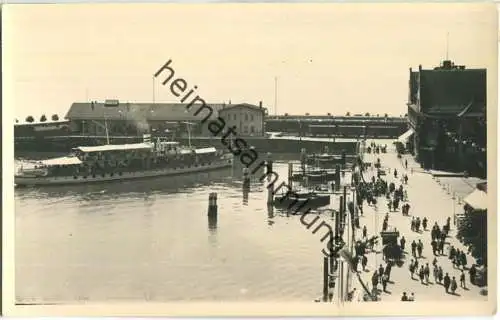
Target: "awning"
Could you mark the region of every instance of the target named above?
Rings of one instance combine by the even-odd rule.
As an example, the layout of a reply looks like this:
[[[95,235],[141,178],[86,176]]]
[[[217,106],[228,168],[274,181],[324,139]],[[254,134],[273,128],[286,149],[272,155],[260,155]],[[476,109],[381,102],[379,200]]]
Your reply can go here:
[[[463,201],[474,209],[477,210],[487,210],[487,201],[488,203],[487,197],[487,193],[478,189],[476,189],[470,194],[466,197],[465,197]]]
[[[399,142],[404,144],[408,142],[409,138],[414,134],[414,131],[411,127],[410,129],[401,135],[397,140]]]

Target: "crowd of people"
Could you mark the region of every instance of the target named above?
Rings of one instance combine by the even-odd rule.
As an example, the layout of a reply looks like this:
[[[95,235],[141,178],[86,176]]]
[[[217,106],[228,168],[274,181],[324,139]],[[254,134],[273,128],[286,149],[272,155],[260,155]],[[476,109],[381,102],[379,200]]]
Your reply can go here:
[[[401,215],[410,218],[410,231],[416,233],[411,237],[416,239],[406,248],[406,237],[398,231],[398,238],[395,244],[382,240],[384,246],[399,246],[403,256],[400,261],[396,255],[386,257],[385,249],[384,254],[385,266],[380,264],[377,270],[372,271],[371,282],[372,297],[363,300],[371,300],[375,297],[380,297],[380,292],[388,293],[387,287],[391,282],[391,269],[396,262],[407,263],[411,280],[417,280],[422,285],[442,285],[446,294],[456,294],[459,288],[467,290],[466,272],[468,263],[466,253],[456,248],[447,241],[451,227],[450,222],[451,218],[447,218],[446,223],[440,227],[436,220],[429,231],[429,221],[428,217],[419,217],[414,213],[410,213],[410,203],[405,186],[409,184],[409,178],[406,172],[401,175],[397,169],[390,170],[388,174],[382,170],[380,157],[375,163],[373,176],[367,182],[364,177],[371,173],[364,167],[362,171],[362,180],[358,185],[357,205],[361,214],[365,199],[368,205],[373,207],[376,215],[379,210],[377,202],[379,197],[387,200],[387,212],[382,223],[381,230],[373,230],[373,236],[370,235],[366,224],[362,229],[362,234],[358,241],[355,260],[357,269],[359,260],[363,271],[367,271],[368,258],[365,250],[375,243],[378,232],[388,232],[390,216],[399,212],[401,206]],[[454,269],[459,271],[459,275],[455,276],[438,260],[445,256],[451,260]],[[425,234],[429,232],[429,247],[432,248],[433,257],[423,257]],[[477,271],[473,264],[468,270],[470,283],[474,284]],[[406,291],[401,295],[401,301],[414,301],[415,297],[413,291],[408,295]],[[403,171],[408,171],[408,162],[404,159],[403,166]],[[387,182],[393,176],[393,181]],[[411,252],[404,251],[411,248]],[[431,283],[431,270],[433,281]],[[380,285],[382,290],[378,290]]]

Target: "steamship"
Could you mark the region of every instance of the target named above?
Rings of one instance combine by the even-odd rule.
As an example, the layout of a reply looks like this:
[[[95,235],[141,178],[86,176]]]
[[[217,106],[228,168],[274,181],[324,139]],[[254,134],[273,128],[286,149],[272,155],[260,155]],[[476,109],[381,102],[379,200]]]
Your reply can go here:
[[[109,144],[98,146],[84,146],[73,148],[68,156],[34,162],[29,168],[21,167],[14,177],[15,186],[59,185],[93,183],[97,182],[116,181],[163,176],[167,176],[206,171],[231,167],[233,163],[233,154],[212,148],[196,148],[181,145],[177,142],[159,138],[152,142],[149,134],[145,136],[143,142],[139,143],[115,145]]]

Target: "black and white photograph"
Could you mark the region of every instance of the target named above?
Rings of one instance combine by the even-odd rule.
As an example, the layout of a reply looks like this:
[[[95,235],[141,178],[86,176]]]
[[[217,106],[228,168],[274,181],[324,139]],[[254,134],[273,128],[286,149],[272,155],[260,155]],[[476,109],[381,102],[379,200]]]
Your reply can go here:
[[[176,315],[204,315],[201,305],[212,304],[210,314],[221,315],[232,303],[248,306],[231,310],[241,315],[301,315],[300,305],[313,315],[492,315],[496,309],[496,224],[497,10],[495,4],[436,4],[220,3],[158,4],[73,4],[5,5],[2,10],[3,48],[3,128],[4,250],[4,313],[62,315],[61,306],[73,315],[86,315],[93,305],[102,305],[103,316],[139,303],[146,313],[160,305],[176,305]],[[158,315],[171,315],[174,309],[166,307]]]

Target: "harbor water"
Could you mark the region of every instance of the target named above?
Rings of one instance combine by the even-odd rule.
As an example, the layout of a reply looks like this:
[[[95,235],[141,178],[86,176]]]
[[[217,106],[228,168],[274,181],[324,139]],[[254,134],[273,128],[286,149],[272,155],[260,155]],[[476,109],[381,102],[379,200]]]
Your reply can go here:
[[[15,232],[16,299],[18,303],[51,303],[104,302],[124,300],[165,302],[174,301],[297,301],[310,302],[322,295],[322,250],[326,246],[321,241],[323,233],[314,234],[300,222],[300,217],[268,209],[266,185],[255,176],[247,194],[242,187],[242,169],[237,166],[231,169],[181,176],[89,185],[15,189]],[[208,198],[211,191],[218,194],[218,220],[209,222],[207,215]],[[280,176],[280,181],[287,181],[287,162],[275,162],[274,169]],[[322,218],[332,224],[329,213],[321,213]]]

